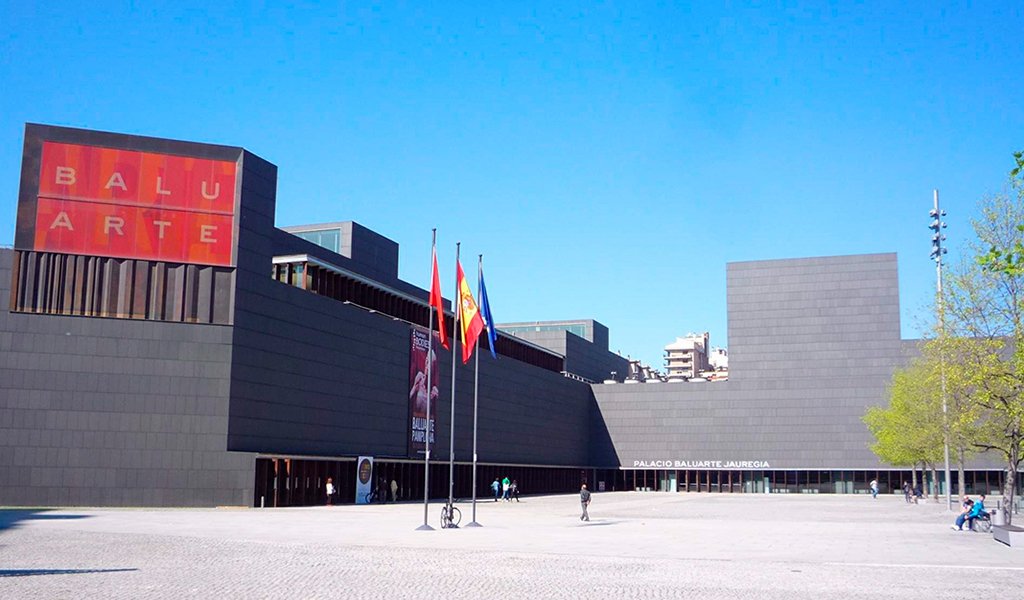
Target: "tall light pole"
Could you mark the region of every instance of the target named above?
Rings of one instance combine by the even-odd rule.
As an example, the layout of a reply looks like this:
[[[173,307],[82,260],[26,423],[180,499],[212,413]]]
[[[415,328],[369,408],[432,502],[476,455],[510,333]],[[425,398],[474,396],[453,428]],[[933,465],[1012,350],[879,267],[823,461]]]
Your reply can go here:
[[[941,232],[947,225],[941,220],[947,213],[939,208],[938,190],[933,190],[934,204],[933,208],[929,213],[931,220],[929,227],[932,231],[932,248],[930,258],[936,262],[937,290],[936,301],[937,316],[941,335],[945,335],[944,326],[944,313],[942,283],[942,256],[948,252],[941,244],[947,237]],[[944,353],[940,353],[940,362],[941,396],[943,419],[946,502],[947,510],[952,510],[951,495],[951,480],[949,450],[949,430],[947,408],[946,385],[944,366]]]

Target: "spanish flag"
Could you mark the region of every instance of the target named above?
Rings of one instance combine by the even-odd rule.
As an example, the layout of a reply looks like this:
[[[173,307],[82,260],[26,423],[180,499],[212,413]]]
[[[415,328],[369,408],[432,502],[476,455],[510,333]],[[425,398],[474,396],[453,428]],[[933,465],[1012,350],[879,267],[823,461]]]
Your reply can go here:
[[[463,347],[462,348],[462,357],[464,364],[468,362],[477,344],[477,340],[484,327],[484,324],[477,305],[472,295],[471,290],[465,278],[461,263],[457,261],[458,301],[458,320],[461,330]]]

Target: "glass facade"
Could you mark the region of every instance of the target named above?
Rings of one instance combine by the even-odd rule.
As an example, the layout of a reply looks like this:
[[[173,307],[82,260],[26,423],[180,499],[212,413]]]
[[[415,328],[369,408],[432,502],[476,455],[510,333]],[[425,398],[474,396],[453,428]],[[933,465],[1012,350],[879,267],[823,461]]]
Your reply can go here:
[[[586,325],[582,323],[576,324],[554,325],[540,325],[500,327],[500,330],[508,333],[514,335],[521,333],[552,331],[566,331],[585,339],[589,339]]]
[[[335,229],[314,230],[294,233],[294,235],[336,253],[340,253],[341,229],[333,228]]]
[[[587,483],[594,491],[615,491],[774,494],[871,494],[867,484],[873,479],[878,479],[880,493],[902,495],[902,481],[915,482],[909,471],[889,470],[867,471],[759,470],[631,470],[560,467],[512,466],[480,464],[477,471],[478,497],[484,499],[490,496],[489,484],[496,477],[515,478],[524,494],[572,493],[579,489],[580,483]],[[324,487],[327,477],[333,478],[335,486],[341,493],[337,503],[352,503],[355,498],[355,458],[336,460],[322,460],[279,457],[259,457],[256,462],[256,482],[253,506],[279,507],[324,504]],[[423,497],[423,461],[414,459],[379,459],[374,462],[374,477],[398,484],[397,501],[421,501]],[[1003,471],[966,471],[966,494],[988,494],[994,507],[1002,493]],[[448,464],[431,463],[431,498],[447,497]],[[471,498],[472,464],[457,463],[455,477],[455,493],[458,498]],[[919,471],[917,479],[927,496],[944,495],[943,472]],[[952,471],[952,486],[957,492],[957,473]],[[1019,477],[1017,497],[1024,489]]]
[[[335,504],[355,503],[356,477],[356,459],[322,460],[279,457],[261,457],[256,460],[255,486],[253,504],[257,507],[276,507],[317,505],[326,503],[325,483],[329,476],[339,493]],[[493,497],[489,484],[496,478],[508,478],[516,481],[522,495],[537,494],[570,493],[578,490],[581,482],[587,482],[589,470],[570,467],[534,467],[479,464],[477,468],[478,498],[484,500]],[[373,477],[375,481],[396,482],[398,492],[388,501],[405,501],[422,502],[424,494],[424,464],[422,460],[378,459],[373,463]],[[431,499],[446,498],[448,493],[449,464],[442,462],[430,462],[429,489]],[[454,475],[456,497],[467,500],[472,496],[472,464],[456,463]]]
[[[910,471],[898,470],[859,470],[837,471],[793,470],[634,470],[598,470],[596,477],[609,491],[668,491],[712,493],[870,494],[869,484],[872,479],[878,480],[880,494],[902,494],[903,481],[920,483],[926,495],[945,495],[944,472],[918,471],[916,479]],[[967,494],[1001,495],[1004,476],[1003,471],[966,471],[965,476],[965,490]],[[958,474],[955,470],[950,473],[954,494],[958,489]],[[1024,494],[1024,477],[1018,477],[1016,495]]]

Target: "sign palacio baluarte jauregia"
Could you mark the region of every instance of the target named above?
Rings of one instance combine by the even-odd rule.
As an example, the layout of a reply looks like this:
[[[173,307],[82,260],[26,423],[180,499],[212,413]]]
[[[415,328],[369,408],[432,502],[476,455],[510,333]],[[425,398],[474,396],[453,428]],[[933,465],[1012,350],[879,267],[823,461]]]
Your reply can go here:
[[[682,460],[663,459],[659,460],[633,460],[633,468],[687,469],[714,469],[727,470],[734,469],[738,470],[753,469],[770,469],[771,467],[768,461],[758,460],[750,461],[724,460]]]

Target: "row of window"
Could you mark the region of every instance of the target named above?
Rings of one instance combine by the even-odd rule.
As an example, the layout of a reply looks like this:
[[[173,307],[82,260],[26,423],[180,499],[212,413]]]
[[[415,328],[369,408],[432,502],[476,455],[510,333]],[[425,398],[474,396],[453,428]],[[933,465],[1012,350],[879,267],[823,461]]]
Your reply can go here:
[[[14,255],[11,311],[30,313],[219,324],[231,324],[234,272],[233,268],[129,259],[61,254],[31,251],[16,251]]]
[[[234,282],[233,268],[141,260],[16,250],[14,257],[11,311],[31,313],[199,323],[231,324]],[[337,300],[347,302],[425,327],[429,324],[430,312],[427,306],[316,265],[307,263],[274,264],[273,279]],[[496,353],[554,372],[564,371],[564,362],[561,357],[523,343],[507,336],[498,336]],[[478,349],[486,351],[487,340],[481,335]],[[453,320],[448,318],[446,325],[450,336],[453,329]]]
[[[303,289],[339,301],[346,302],[424,327],[429,327],[430,311],[428,306],[312,263],[297,262],[273,265],[272,277],[277,281]],[[561,357],[525,344],[507,336],[499,336],[496,345],[496,353],[554,372],[562,372],[565,363]],[[447,315],[446,324],[447,333],[451,336],[454,324],[451,315]],[[478,350],[487,351],[486,336],[481,336],[478,342]]]
[[[841,471],[794,470],[784,471],[676,470],[638,470],[609,471],[609,489],[623,490],[758,493],[800,493],[807,494],[830,493],[869,493],[870,481],[878,481],[880,493],[902,493],[903,482],[920,485],[925,494],[946,493],[942,473],[920,472],[879,470]],[[1005,475],[1004,471],[965,471],[965,493],[997,494],[1002,489]],[[953,492],[959,489],[958,474],[954,470],[951,474]],[[1017,478],[1018,493],[1024,492],[1024,478]]]
[[[587,326],[583,324],[572,324],[570,325],[540,325],[518,326],[503,327],[502,331],[515,335],[522,333],[542,332],[551,331],[566,331],[584,339],[588,339],[587,334]]]
[[[254,507],[275,507],[314,505],[327,503],[325,485],[329,477],[338,494],[331,500],[335,503],[352,503],[356,501],[357,477],[355,459],[337,460],[275,458],[256,459]],[[483,500],[493,496],[490,486],[494,478],[515,480],[522,494],[570,493],[578,490],[581,482],[587,482],[588,471],[569,467],[533,467],[480,464],[477,469],[477,497]],[[424,462],[389,459],[376,459],[373,464],[371,479],[376,490],[382,481],[391,501],[422,501],[424,494]],[[430,462],[430,499],[446,498],[448,494],[449,464],[442,462]],[[454,466],[454,496],[464,499],[472,498],[473,465],[460,463]],[[396,483],[395,495],[391,496],[391,481]]]

